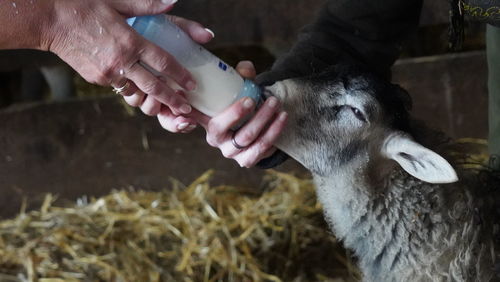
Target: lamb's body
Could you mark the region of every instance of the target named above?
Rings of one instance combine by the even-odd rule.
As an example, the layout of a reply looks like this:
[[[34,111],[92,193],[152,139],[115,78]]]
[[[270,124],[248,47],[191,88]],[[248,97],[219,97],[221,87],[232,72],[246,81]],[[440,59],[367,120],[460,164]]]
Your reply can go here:
[[[499,218],[488,206],[487,199],[482,203],[474,198],[478,193],[470,193],[459,184],[445,185],[428,184],[414,178],[403,171],[395,170],[387,182],[368,189],[363,183],[339,182],[339,179],[357,179],[349,177],[334,175],[327,178],[316,177],[318,198],[325,208],[325,215],[336,236],[344,242],[346,248],[353,250],[359,260],[359,265],[367,281],[494,281],[495,274],[493,269],[495,256],[498,262],[498,249],[495,251],[493,228],[495,224],[498,233]],[[480,210],[484,207],[487,211]]]
[[[500,180],[495,187],[469,182],[466,175],[460,175],[461,181],[454,183],[457,179],[456,172],[445,159],[413,140],[411,123],[405,105],[405,94],[402,90],[371,75],[348,67],[330,70],[319,75],[280,82],[269,88],[269,92],[283,100],[284,107],[289,113],[289,125],[278,142],[278,147],[300,162],[313,173],[317,186],[318,197],[323,206],[326,218],[336,236],[344,242],[345,247],[354,251],[366,281],[482,281],[500,281],[499,271],[494,266],[499,263],[500,243]]]

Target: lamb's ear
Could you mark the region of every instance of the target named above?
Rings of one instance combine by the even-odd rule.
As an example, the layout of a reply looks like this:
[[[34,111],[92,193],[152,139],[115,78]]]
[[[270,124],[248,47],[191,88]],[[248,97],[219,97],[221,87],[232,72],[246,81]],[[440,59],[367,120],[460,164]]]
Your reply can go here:
[[[394,133],[387,137],[382,148],[382,154],[389,158],[395,160],[407,172],[411,175],[421,180],[431,183],[450,183],[458,180],[457,174],[450,164],[442,157],[436,153],[428,149],[414,141],[407,135],[400,133]]]

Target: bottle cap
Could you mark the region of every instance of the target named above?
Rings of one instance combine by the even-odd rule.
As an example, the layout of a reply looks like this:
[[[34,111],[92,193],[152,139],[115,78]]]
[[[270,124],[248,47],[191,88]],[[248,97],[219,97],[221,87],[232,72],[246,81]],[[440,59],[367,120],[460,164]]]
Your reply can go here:
[[[245,79],[244,84],[242,89],[235,100],[235,101],[240,99],[244,97],[249,97],[253,99],[255,103],[257,108],[259,107],[262,102],[262,88],[256,84],[252,81],[247,79]]]

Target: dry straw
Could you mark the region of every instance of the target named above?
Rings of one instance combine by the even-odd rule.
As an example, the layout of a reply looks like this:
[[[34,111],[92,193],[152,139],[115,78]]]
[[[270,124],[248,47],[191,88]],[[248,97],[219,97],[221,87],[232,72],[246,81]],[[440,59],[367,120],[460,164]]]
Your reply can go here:
[[[48,194],[39,211],[22,212],[14,219],[0,222],[0,281],[38,281],[42,282],[77,281],[351,281],[359,280],[360,275],[323,222],[321,208],[317,202],[312,181],[277,172],[270,172],[267,177],[267,189],[261,194],[236,187],[224,186],[213,187],[208,183],[213,173],[208,172],[186,187],[175,181],[172,188],[164,192],[128,191],[118,191],[104,197],[92,200],[88,203],[83,197],[72,207],[59,207],[54,205],[55,198]],[[453,145],[451,152],[461,167],[479,175],[487,161],[486,145],[483,141],[464,139]]]
[[[73,207],[58,207],[53,204],[54,198],[48,194],[40,210],[27,213],[23,212],[14,219],[0,222],[0,281],[220,281],[340,281],[355,280],[360,277],[322,221],[321,207],[316,203],[312,181],[273,171],[268,175],[266,192],[259,194],[246,192],[236,187],[225,186],[211,187],[209,182],[212,172],[207,172],[187,187],[174,183],[172,190],[158,193],[141,191],[133,192],[118,191],[86,203],[82,199]]]

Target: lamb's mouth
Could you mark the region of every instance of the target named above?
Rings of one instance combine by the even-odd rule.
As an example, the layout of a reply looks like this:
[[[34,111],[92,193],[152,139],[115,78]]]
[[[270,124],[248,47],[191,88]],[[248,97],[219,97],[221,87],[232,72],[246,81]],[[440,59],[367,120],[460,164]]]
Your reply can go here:
[[[278,81],[271,85],[267,86],[264,87],[262,93],[263,99],[265,100],[270,97],[272,96],[277,98],[282,102],[285,100],[288,94],[287,84],[283,81]]]

